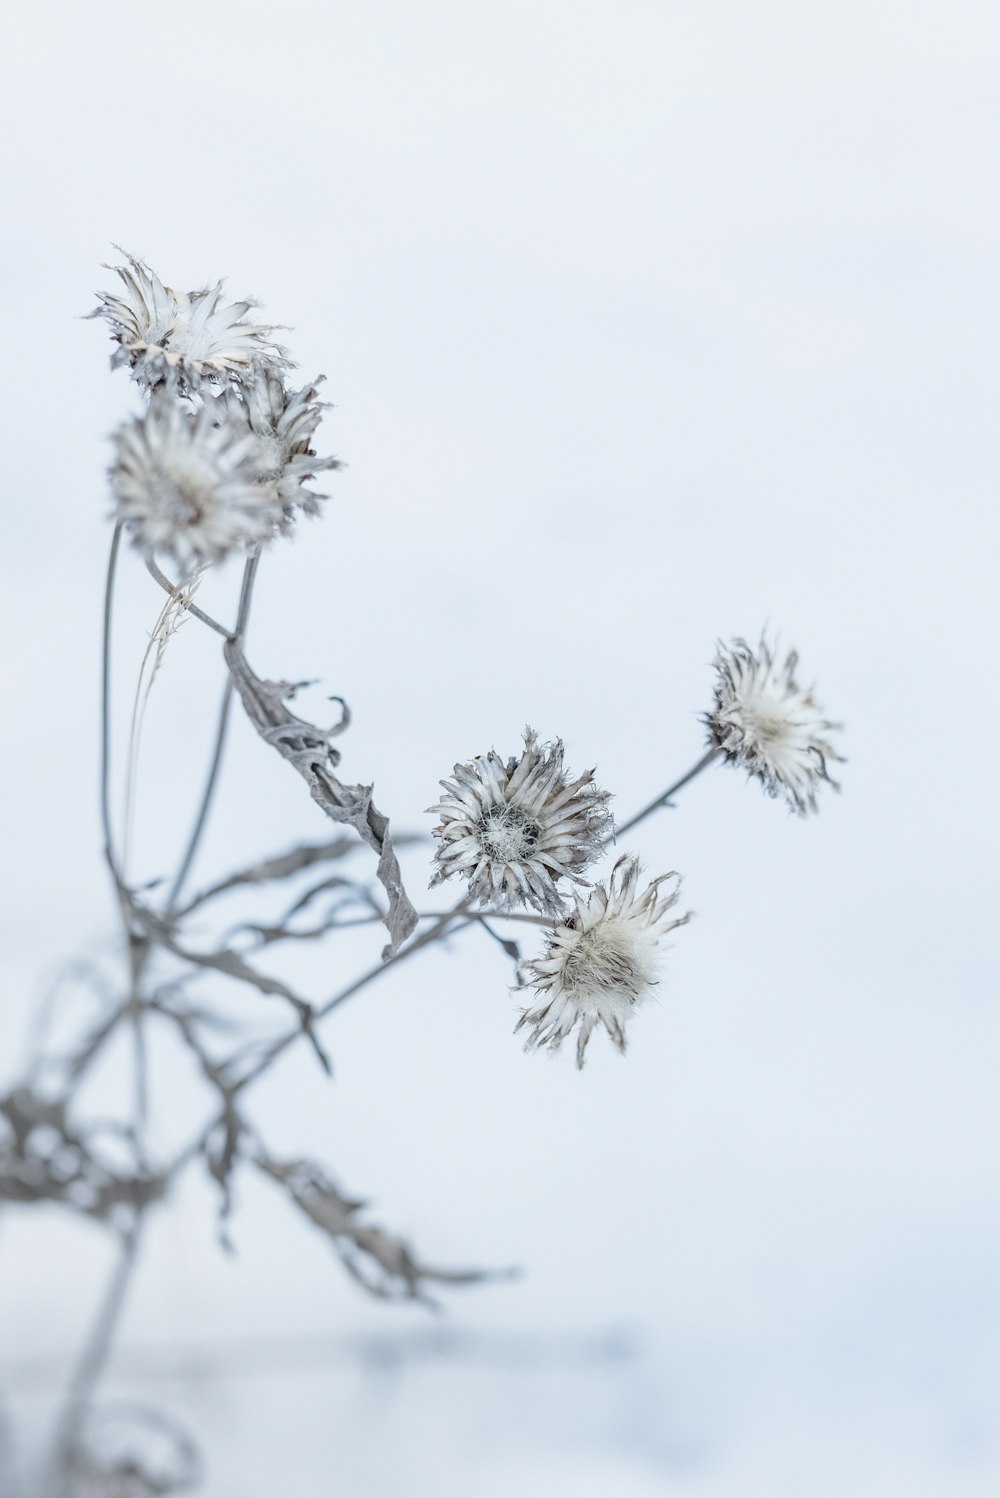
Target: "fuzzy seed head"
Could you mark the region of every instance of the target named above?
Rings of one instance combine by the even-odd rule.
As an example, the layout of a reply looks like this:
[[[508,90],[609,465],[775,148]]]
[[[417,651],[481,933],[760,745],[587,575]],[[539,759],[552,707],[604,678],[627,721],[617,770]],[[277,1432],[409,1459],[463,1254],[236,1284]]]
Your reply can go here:
[[[551,1047],[554,1051],[574,1028],[578,1027],[576,1056],[578,1068],[584,1066],[586,1047],[595,1028],[602,1024],[620,1051],[626,1050],[626,1022],[657,985],[659,943],[665,934],[690,920],[689,913],[675,918],[669,915],[679,899],[680,879],[674,872],[657,878],[639,896],[640,863],[628,853],[617,860],[608,885],[598,884],[586,897],[575,895],[575,914],[548,933],[544,957],[522,965],[522,973],[536,989],[536,1002],[523,1011],[516,1029],[530,1028],[526,1048]]]
[[[231,552],[269,540],[282,521],[282,507],[276,486],[267,476],[268,455],[246,424],[220,420],[207,406],[192,415],[182,403],[164,394],[154,394],[144,415],[122,425],[115,437],[115,459],[110,476],[118,520],[124,523],[137,547],[150,556],[161,550],[173,556],[187,572],[197,565],[221,560]]]
[[[433,835],[438,839],[432,887],[455,875],[466,878],[473,901],[504,911],[527,905],[545,915],[561,915],[564,905],[559,880],[583,884],[582,872],[600,852],[611,825],[607,793],[595,786],[592,771],[574,780],[564,768],[564,743],[540,744],[533,729],[524,730],[524,751],[505,762],[494,751],[454,767],[454,779],[441,781],[445,794],[431,811],[441,817]]]
[[[716,679],[714,707],[704,718],[711,743],[723,751],[728,762],[742,766],[750,777],[758,779],[770,797],[783,797],[791,810],[801,815],[817,810],[816,792],[823,781],[839,789],[828,773],[829,761],[844,762],[825,736],[841,726],[826,719],[811,690],[802,689],[796,680],[797,654],[791,650],[780,665],[764,636],[756,650],[740,637],[718,647],[714,664]]]

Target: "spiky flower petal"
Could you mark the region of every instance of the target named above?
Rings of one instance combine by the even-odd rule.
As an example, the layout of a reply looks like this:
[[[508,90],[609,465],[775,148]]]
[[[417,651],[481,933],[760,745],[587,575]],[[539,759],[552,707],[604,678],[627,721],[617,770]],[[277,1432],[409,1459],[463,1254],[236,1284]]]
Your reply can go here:
[[[318,387],[324,376],[295,392],[287,390],[281,377],[271,370],[261,370],[237,389],[229,388],[215,397],[215,409],[232,418],[245,420],[270,456],[268,476],[276,484],[286,521],[290,521],[298,510],[311,515],[318,513],[320,501],[326,497],[305,487],[306,482],[320,472],[340,468],[340,461],[333,457],[318,458],[311,442],[328,404],[319,400]]]
[[[224,301],[222,281],[211,287],[184,293],[164,285],[154,271],[139,259],[126,253],[127,264],[113,267],[123,283],[124,293],[98,292],[99,305],[90,316],[105,316],[118,346],[112,358],[112,366],[129,365],[138,381],[149,388],[167,380],[181,390],[195,390],[203,380],[246,379],[256,367],[281,368],[289,363],[284,350],[270,339],[277,328],[248,321],[247,313],[258,304],[250,298],[230,303]]]
[[[269,455],[244,422],[218,421],[218,415],[204,406],[193,416],[182,403],[164,394],[154,394],[144,415],[126,422],[115,435],[116,454],[110,477],[119,520],[127,526],[137,546],[150,555],[160,549],[173,555],[186,570],[199,563],[218,561],[237,548],[262,543],[274,535],[282,519],[282,506],[275,484],[267,478]]]
[[[841,726],[825,718],[810,689],[802,689],[796,680],[797,652],[789,651],[781,665],[763,635],[756,650],[740,637],[718,647],[715,662],[716,680],[714,708],[704,718],[711,742],[724,753],[729,762],[743,766],[750,777],[758,779],[770,797],[783,797],[791,810],[801,815],[817,810],[816,793],[821,781],[840,789],[828,774],[828,761],[844,762],[824,735]]]
[[[521,971],[536,989],[537,1001],[523,1011],[516,1029],[531,1027],[526,1048],[547,1046],[557,1050],[564,1038],[578,1025],[576,1064],[582,1068],[589,1039],[595,1027],[602,1024],[620,1051],[626,1050],[625,1023],[657,984],[658,944],[665,934],[690,920],[690,913],[671,918],[669,914],[679,900],[680,876],[672,872],[654,880],[640,897],[638,891],[640,868],[636,856],[625,854],[616,862],[608,885],[598,883],[587,896],[575,895],[575,913],[549,933],[544,957],[523,964]]]
[[[595,787],[593,770],[572,781],[564,768],[564,743],[539,744],[537,734],[528,727],[524,733],[524,751],[505,762],[494,751],[454,767],[454,779],[440,781],[446,793],[431,811],[441,816],[433,835],[439,839],[431,887],[456,874],[468,879],[470,898],[503,911],[527,905],[546,915],[559,915],[564,907],[558,881],[564,878],[582,885],[581,872],[599,855],[611,827],[608,793]]]

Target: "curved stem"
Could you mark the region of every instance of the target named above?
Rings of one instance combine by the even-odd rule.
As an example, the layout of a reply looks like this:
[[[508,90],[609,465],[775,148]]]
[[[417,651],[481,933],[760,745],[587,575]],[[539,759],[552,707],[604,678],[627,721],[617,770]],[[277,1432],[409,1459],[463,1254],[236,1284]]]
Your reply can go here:
[[[712,746],[693,767],[630,819],[616,828],[611,838],[607,839],[608,844],[617,840],[658,809],[669,805],[672,797],[685,786],[721,757],[723,750]]]
[[[193,829],[167,898],[166,913],[168,917],[173,914],[178,899],[190,871],[204,832],[218,780],[224,752],[233,694],[233,679],[227,673],[208,775]],[[248,623],[254,584],[261,554],[255,551],[247,560],[245,565],[234,638],[242,639]]]

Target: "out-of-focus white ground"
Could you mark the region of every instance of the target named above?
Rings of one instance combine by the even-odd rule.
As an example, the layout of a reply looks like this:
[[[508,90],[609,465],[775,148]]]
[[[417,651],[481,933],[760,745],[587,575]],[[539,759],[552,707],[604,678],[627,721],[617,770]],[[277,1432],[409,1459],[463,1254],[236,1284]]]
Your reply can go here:
[[[574,766],[595,765],[627,814],[697,758],[715,636],[779,626],[846,733],[845,791],[806,824],[717,769],[637,838],[650,871],[679,867],[698,917],[669,952],[661,1002],[638,1018],[626,1062],[596,1039],[586,1071],[521,1052],[500,949],[466,934],[374,987],[326,1027],[336,1080],[296,1053],[256,1092],[255,1114],[276,1151],[315,1153],[437,1263],[523,1265],[522,1280],[449,1296],[445,1319],[360,1299],[323,1241],[258,1182],[241,1183],[232,1260],[215,1247],[215,1197],[195,1180],[155,1223],[107,1393],[157,1401],[189,1423],[206,1452],[210,1498],[389,1498],[660,1498],[988,1498],[1000,1486],[996,978],[996,647],[997,11],[988,5],[389,4],[43,5],[15,17],[3,62],[5,479],[2,621],[4,868],[0,1085],[16,1077],[32,1006],[62,954],[98,949],[114,926],[99,855],[96,791],[98,629],[105,546],[107,434],[136,400],[124,375],[108,376],[104,325],[82,322],[117,240],[182,287],[225,274],[284,324],[304,376],[329,374],[326,443],[348,461],[325,515],[263,564],[249,652],[264,675],[317,678],[353,706],[343,765],[403,827],[417,828],[453,761],[493,746],[510,753],[525,722],[566,739]],[[0,1216],[0,1396],[23,1462],[111,1267],[103,1237],[45,1211]],[[190,624],[173,643],[150,706],[141,782],[140,863],[152,878],[179,844],[204,764],[221,667],[212,640]],[[325,832],[300,783],[240,725],[201,873]],[[120,681],[128,682],[160,603],[133,561],[122,587]],[[371,960],[377,938],[296,958],[302,985],[319,998]],[[158,1126],[180,1137],[205,1101],[172,1053],[153,1095]],[[405,870],[419,893],[427,855],[414,849]]]

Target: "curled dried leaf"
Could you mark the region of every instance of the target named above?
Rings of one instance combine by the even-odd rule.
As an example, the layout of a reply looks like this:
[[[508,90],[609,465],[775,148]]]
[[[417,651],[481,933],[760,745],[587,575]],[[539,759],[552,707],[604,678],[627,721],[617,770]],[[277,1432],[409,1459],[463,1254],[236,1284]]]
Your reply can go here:
[[[340,757],[329,741],[330,733],[293,715],[285,704],[292,690],[287,683],[264,681],[250,669],[238,640],[228,639],[224,648],[226,661],[245,710],[263,740],[273,746],[304,778],[315,801],[332,820],[350,825],[379,856],[377,875],[388,896],[389,908],[384,920],[391,938],[382,956],[391,957],[417,924],[417,914],[405,892],[387,818],[374,807],[371,786],[343,784],[333,773]]]

